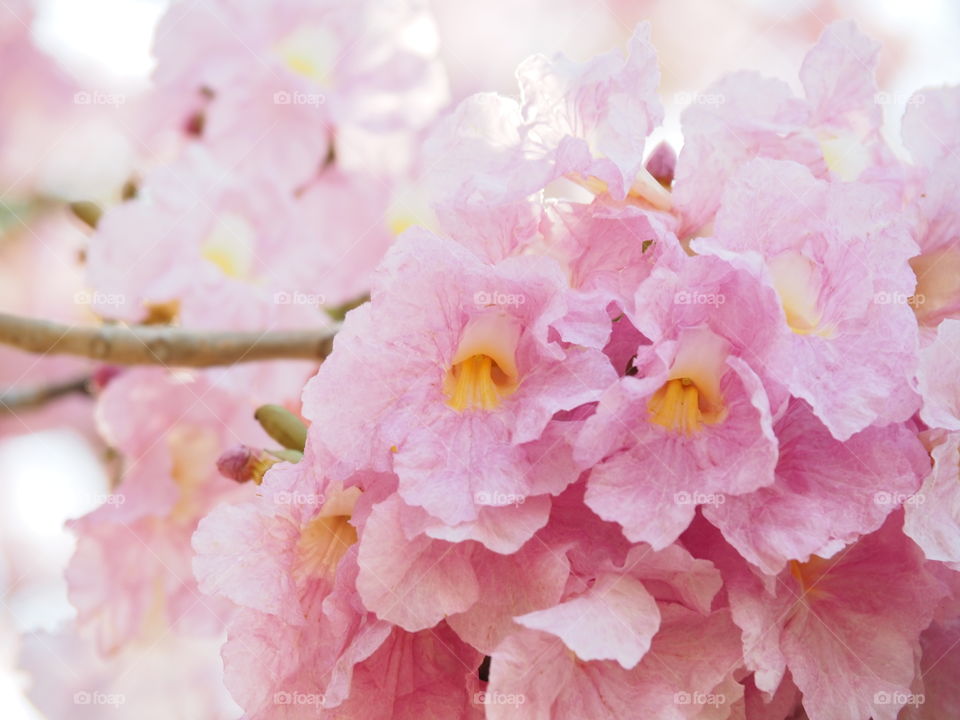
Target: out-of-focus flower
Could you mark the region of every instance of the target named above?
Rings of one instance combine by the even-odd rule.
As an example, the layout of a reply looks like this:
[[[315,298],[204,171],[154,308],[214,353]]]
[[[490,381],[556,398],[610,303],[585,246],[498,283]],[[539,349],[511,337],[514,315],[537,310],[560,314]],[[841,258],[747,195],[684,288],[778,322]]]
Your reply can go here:
[[[231,3],[224,0],[205,0],[200,3],[174,3],[161,21],[156,36],[157,67],[154,76],[162,98],[180,111],[185,123],[191,117],[202,117],[202,138],[226,165],[247,167],[289,189],[303,183],[316,172],[330,152],[350,155],[353,131],[385,133],[405,131],[401,144],[430,121],[447,99],[444,71],[436,61],[435,27],[423,1],[415,0],[388,3],[364,0],[349,5],[328,1],[291,0],[266,11],[258,2]]]
[[[799,72],[806,96],[798,99],[785,82],[746,71],[730,75],[707,88],[683,114],[684,145],[677,162],[674,203],[683,220],[683,234],[696,233],[712,220],[719,207],[726,183],[742,165],[757,157],[795,161],[808,167],[818,177],[833,177],[847,181],[870,176],[870,170],[881,174],[883,166],[894,162],[880,135],[881,107],[876,101],[877,90],[874,74],[879,46],[858,31],[852,22],[831,24],[807,56]]]
[[[104,497],[100,508],[69,524],[78,537],[77,549],[67,571],[70,599],[78,611],[78,625],[89,628],[102,652],[112,652],[131,643],[162,637],[174,625],[182,634],[219,634],[227,617],[225,606],[200,594],[190,566],[190,539],[200,519],[214,506],[247,493],[249,489],[219,475],[215,462],[224,447],[242,440],[255,444],[263,435],[243,403],[201,378],[178,377],[161,370],[132,370],[111,382],[99,400],[98,412],[106,439],[125,456],[124,481]]]

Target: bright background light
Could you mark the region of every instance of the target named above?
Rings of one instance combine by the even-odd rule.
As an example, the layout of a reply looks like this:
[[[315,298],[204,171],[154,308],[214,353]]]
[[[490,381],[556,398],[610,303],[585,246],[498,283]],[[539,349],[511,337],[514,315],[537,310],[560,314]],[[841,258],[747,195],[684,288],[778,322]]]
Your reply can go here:
[[[34,35],[39,46],[59,59],[64,66],[79,76],[120,82],[145,79],[153,68],[153,60],[150,52],[154,27],[168,5],[167,0],[39,0]]]

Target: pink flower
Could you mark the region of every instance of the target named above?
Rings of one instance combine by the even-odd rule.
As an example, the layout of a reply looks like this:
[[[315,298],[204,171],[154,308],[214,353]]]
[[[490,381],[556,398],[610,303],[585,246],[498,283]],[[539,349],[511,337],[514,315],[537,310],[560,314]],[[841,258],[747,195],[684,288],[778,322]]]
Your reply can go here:
[[[440,225],[455,240],[494,262],[510,255],[536,238],[542,207],[536,195],[551,180],[551,168],[541,161],[531,158],[524,145],[523,119],[518,101],[491,93],[480,93],[464,99],[453,111],[435,124],[425,142],[423,152],[427,166],[424,179]]]
[[[917,250],[906,225],[896,217],[899,209],[882,190],[860,183],[837,183],[815,179],[807,169],[793,162],[758,159],[744,165],[727,187],[713,237],[697,239],[691,244],[697,252],[715,254],[743,267],[750,267],[760,281],[776,290],[780,300],[779,323],[784,340],[765,362],[765,371],[797,397],[806,400],[835,437],[843,440],[873,423],[900,422],[910,417],[918,406],[912,385],[917,359],[917,322],[908,302],[914,291],[915,277],[907,261]]]
[[[509,551],[482,527],[484,513],[519,506],[518,527],[534,530],[544,523],[549,502],[536,496],[558,493],[577,476],[572,465],[542,463],[550,449],[561,450],[564,436],[544,438],[553,414],[594,401],[616,375],[601,351],[560,343],[550,326],[566,313],[565,283],[554,262],[541,257],[510,258],[492,267],[457,245],[425,233],[410,231],[391,249],[379,272],[369,304],[349,314],[332,353],[304,392],[305,415],[312,420],[311,439],[331,461],[328,471],[341,479],[363,468],[397,473],[399,494],[407,504],[420,507],[449,528],[474,528],[469,536],[503,552]],[[520,536],[513,545],[514,550],[527,538]]]
[[[174,303],[184,324],[189,326],[260,330],[272,325],[302,327],[323,322],[322,307],[353,300],[392,237],[385,226],[370,225],[369,216],[384,213],[386,203],[356,181],[335,170],[317,179],[299,198],[280,191],[263,176],[243,176],[221,163],[202,147],[193,146],[174,162],[155,171],[142,183],[138,197],[109,210],[102,219],[90,245],[89,271],[97,302],[94,309],[108,316],[140,322],[149,307]],[[339,223],[331,223],[330,203],[337,203]],[[364,245],[352,247],[361,236]]]
[[[291,190],[315,174],[332,148],[350,155],[354,130],[378,131],[383,134],[398,130],[408,137],[426,125],[447,99],[444,72],[435,59],[436,43],[430,41],[434,30],[425,4],[416,0],[385,4],[364,0],[351,6],[295,0],[270,9],[254,2],[232,3],[221,0],[205,0],[197,6],[172,6],[159,25],[156,44],[157,66],[155,73],[161,100],[181,109],[184,114],[195,112],[202,93],[203,140],[227,165],[251,168]]]
[[[754,282],[750,275],[714,258],[686,258],[677,272],[660,266],[638,289],[633,323],[652,343],[637,347],[633,364],[637,374],[623,377],[603,394],[595,415],[587,419],[574,451],[580,466],[591,469],[587,483],[586,504],[606,520],[618,522],[631,542],[647,542],[659,550],[673,542],[691,522],[698,504],[722,502],[724,497],[749,492],[773,482],[777,453],[768,395],[758,373],[775,337],[769,317],[775,309],[773,293]]]
[[[683,219],[683,235],[698,231],[711,221],[719,206],[727,180],[753,158],[789,159],[807,166],[817,177],[831,176],[850,181],[870,174],[870,170],[894,162],[880,135],[881,109],[875,100],[876,88],[874,74],[879,45],[860,33],[851,21],[830,24],[816,45],[807,55],[799,73],[806,97],[796,98],[786,83],[745,71],[726,76],[698,96],[703,100],[690,106],[683,115],[684,145],[677,162],[673,199]]]
[[[908,428],[900,425],[867,428],[844,442],[837,441],[802,401],[794,400],[774,428],[780,446],[775,484],[745,495],[725,498],[725,502],[704,507],[704,516],[721,529],[725,537],[745,558],[768,574],[777,574],[791,561],[807,562],[812,555],[829,557],[861,535],[877,530],[889,513],[905,502],[909,506],[922,478],[929,472],[929,461],[924,448]]]
[[[193,538],[195,569],[202,591],[231,600],[239,607],[230,625],[224,652],[227,686],[251,718],[309,718],[326,708],[337,708],[337,713],[352,717],[361,712],[413,718],[415,711],[441,713],[469,705],[464,678],[479,666],[481,655],[459,641],[445,625],[412,635],[377,618],[361,604],[357,539],[370,533],[369,546],[385,549],[371,514],[371,505],[392,488],[388,477],[371,475],[353,478],[360,485],[345,489],[316,475],[310,450],[298,465],[279,464],[267,472],[257,498],[249,504],[221,506],[203,521]],[[419,577],[424,588],[431,587],[425,575],[434,560],[412,558],[410,582]],[[400,587],[391,587],[395,603],[409,604]],[[449,574],[449,566],[434,570],[435,575]]]
[[[592,347],[603,347],[610,338],[612,326],[609,316],[634,312],[637,288],[658,265],[676,266],[684,253],[674,235],[661,221],[661,216],[646,211],[634,205],[617,203],[604,196],[587,205],[578,203],[556,202],[545,209],[540,228],[542,240],[532,248],[561,262],[569,278],[571,306],[568,316],[555,324],[565,340]]]
[[[18,666],[30,676],[29,689],[25,692],[31,703],[46,717],[69,717],[78,720],[103,720],[107,718],[138,718],[142,720],[160,720],[171,715],[226,720],[237,717],[238,709],[224,688],[218,649],[221,641],[219,637],[200,637],[166,634],[107,655],[101,653],[88,635],[65,628],[55,633],[39,631],[23,635]]]
[[[921,250],[920,255],[910,260],[917,277],[917,285],[913,306],[922,324],[933,327],[946,317],[957,317],[960,312],[960,250],[957,246],[957,235],[960,217],[957,210],[960,179],[960,168],[953,158],[958,149],[953,130],[960,115],[960,87],[924,88],[910,98],[903,118],[902,133],[904,142],[916,162],[908,188],[908,210],[915,214],[917,240]]]
[[[736,630],[726,609],[705,615],[680,604],[668,603],[661,608],[660,630],[654,638],[647,657],[629,670],[610,660],[598,661],[578,660],[561,640],[543,631],[527,630],[512,635],[499,646],[492,656],[487,717],[496,720],[503,718],[622,718],[639,716],[677,719],[698,717],[708,701],[715,706],[728,707],[738,698],[743,689],[731,679],[739,660]],[[629,637],[629,629],[621,626],[620,635]]]
[[[34,195],[62,191],[63,187],[49,188],[64,180],[61,176],[51,177],[51,168],[58,169],[50,148],[64,143],[66,123],[77,133],[83,126],[81,120],[97,114],[97,109],[77,106],[75,93],[80,89],[76,80],[38,47],[32,36],[36,23],[33,0],[15,0],[0,6],[0,63],[5,67],[17,67],[17,72],[6,73],[0,82],[0,106],[4,107],[0,119],[0,175],[5,203],[10,206],[19,199],[29,199]],[[104,167],[110,161],[102,159]]]
[[[365,606],[379,617],[412,632],[432,628],[447,616],[468,610],[477,600],[479,595],[479,584],[472,559],[476,544],[469,542],[453,543],[432,539],[418,528],[410,528],[409,514],[399,496],[392,495],[373,508],[365,526],[358,559],[357,591]]]
[[[125,456],[125,478],[97,510],[68,524],[78,534],[77,549],[66,572],[70,599],[78,612],[78,624],[91,629],[102,652],[109,652],[135,641],[159,637],[171,626],[188,633],[219,633],[227,616],[227,606],[199,594],[190,566],[190,538],[200,518],[217,504],[246,495],[248,489],[220,476],[214,464],[221,451],[239,439],[255,443],[262,435],[248,407],[200,377],[189,379],[147,369],[129,371],[110,382],[101,396],[98,409],[106,439]]]
[[[532,56],[517,68],[521,97],[520,102],[490,94],[479,94],[462,101],[453,114],[436,125],[424,151],[431,170],[427,175],[442,226],[457,241],[496,261],[537,240],[536,226],[542,210],[539,192],[561,177],[579,196],[609,196],[618,201],[628,200],[645,207],[668,208],[670,196],[643,166],[644,139],[662,120],[662,108],[656,93],[660,75],[649,39],[650,27],[641,23],[631,37],[626,57],[617,50],[581,64],[562,57]]]
[[[561,55],[551,59],[535,55],[519,65],[517,72],[520,87],[528,150],[552,163],[554,177],[571,176],[589,187],[600,183],[615,199],[624,199],[641,177],[636,191],[638,195],[660,197],[662,192],[643,166],[644,138],[663,121],[663,110],[657,94],[660,78],[655,52],[650,42],[650,24],[640,23],[629,40],[626,58],[616,51],[601,55],[585,63],[576,63]]]
[[[814,556],[806,563],[794,561],[775,578],[756,575],[715,533],[704,532],[708,527],[702,524],[688,539],[715,561],[723,574],[734,621],[743,631],[744,660],[759,689],[770,694],[777,689],[787,669],[803,695],[803,706],[811,720],[841,720],[870,717],[880,720],[895,720],[910,694],[915,671],[914,658],[920,651],[920,634],[930,622],[946,588],[925,567],[921,552],[901,532],[899,514],[891,516],[882,528],[828,558]],[[830,682],[824,682],[824,669],[830,668]]]

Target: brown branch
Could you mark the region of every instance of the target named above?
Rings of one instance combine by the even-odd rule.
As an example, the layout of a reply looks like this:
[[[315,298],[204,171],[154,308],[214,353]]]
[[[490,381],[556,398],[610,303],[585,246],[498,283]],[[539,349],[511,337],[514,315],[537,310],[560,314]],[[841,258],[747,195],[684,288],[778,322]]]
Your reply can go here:
[[[334,331],[330,329],[294,331],[240,332],[209,332],[170,327],[148,326],[107,325],[95,327],[78,327],[0,313],[0,343],[35,354],[67,354],[118,365],[157,365],[187,367],[205,367],[229,365],[244,362],[286,359],[323,360],[331,350]]]
[[[65,380],[31,388],[16,388],[0,392],[0,416],[25,410],[32,410],[52,401],[73,394],[90,395],[90,376],[83,376],[77,378]]]

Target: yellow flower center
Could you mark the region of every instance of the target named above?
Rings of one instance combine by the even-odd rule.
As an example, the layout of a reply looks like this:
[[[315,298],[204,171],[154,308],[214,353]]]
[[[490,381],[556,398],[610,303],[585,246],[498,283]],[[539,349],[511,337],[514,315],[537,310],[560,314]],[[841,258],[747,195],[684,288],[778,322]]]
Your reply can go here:
[[[302,26],[291,33],[275,46],[274,51],[289,70],[322,86],[330,86],[331,73],[336,63],[338,42],[330,31],[322,27]]]
[[[210,478],[210,468],[214,466],[220,451],[219,440],[215,432],[211,429],[192,425],[177,425],[166,436],[171,462],[171,475],[179,492],[177,501],[169,513],[169,518],[174,522],[188,524],[194,521],[202,506],[202,489]]]
[[[871,160],[869,148],[861,136],[855,133],[837,134],[824,134],[819,138],[819,142],[827,168],[845,182],[851,182],[857,179],[870,164]]]
[[[787,324],[794,333],[803,335],[814,334],[829,337],[833,334],[833,329],[821,325],[822,314],[819,308],[819,285],[816,273],[816,265],[805,256],[797,252],[790,251],[777,256],[768,263],[774,286],[785,313]]]
[[[679,341],[679,348],[670,371],[669,379],[651,396],[647,404],[650,422],[661,426],[670,431],[689,436],[701,430],[704,424],[715,424],[723,421],[727,414],[720,391],[720,381],[726,369],[726,360],[728,348],[727,342],[704,327],[685,330]]]
[[[297,544],[294,576],[299,582],[312,578],[333,578],[340,561],[352,545],[356,543],[358,538],[356,529],[350,522],[353,510],[360,493],[359,488],[352,488],[342,491],[337,491],[324,504],[319,514],[304,527]]]
[[[448,405],[459,412],[469,408],[491,410],[498,408],[502,398],[514,391],[516,385],[489,355],[477,354],[451,367],[450,376],[453,388],[448,397]]]
[[[815,597],[825,594],[822,588],[815,587],[831,567],[830,561],[815,555],[811,555],[808,561],[803,563],[796,560],[791,560],[788,565],[791,574],[797,581],[800,586],[803,596]]]
[[[519,326],[513,318],[499,313],[492,313],[479,316],[470,321],[463,332],[458,349],[444,380],[444,392],[447,398],[447,405],[458,412],[479,409],[488,411],[496,409],[504,398],[513,393],[519,385],[519,373],[514,359],[519,338]]]
[[[649,206],[658,210],[670,211],[673,201],[671,193],[644,168],[641,168],[627,193],[627,200],[645,206]],[[609,192],[609,187],[606,182],[594,176],[584,176],[578,173],[572,173],[566,176],[593,194],[599,196]]]
[[[256,238],[256,231],[246,219],[239,215],[227,212],[220,215],[200,249],[202,257],[217,267],[226,276],[234,279],[247,280],[250,276],[254,265]]]
[[[700,405],[700,394],[695,384],[688,378],[680,378],[667,381],[651,398],[648,405],[651,416],[650,421],[671,430],[687,435],[692,435],[702,427],[704,413]]]

